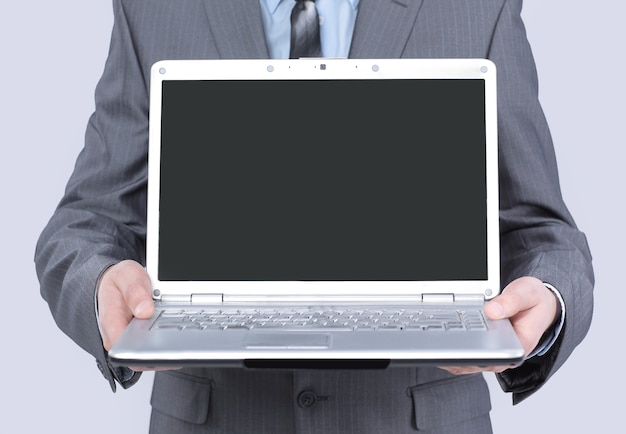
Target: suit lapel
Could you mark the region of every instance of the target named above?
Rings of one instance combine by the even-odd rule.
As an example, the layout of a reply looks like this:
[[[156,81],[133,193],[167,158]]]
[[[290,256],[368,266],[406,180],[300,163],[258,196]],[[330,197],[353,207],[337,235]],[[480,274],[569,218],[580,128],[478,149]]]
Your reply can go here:
[[[262,19],[258,0],[204,0],[205,8],[213,37],[221,58],[269,58],[265,40]]]
[[[423,0],[360,0],[358,14],[349,57],[356,58],[392,58],[401,57],[403,49],[412,30],[419,10]]]
[[[359,9],[350,54],[354,58],[388,58],[401,57],[402,51],[411,32],[423,0],[360,0]],[[255,0],[203,0],[215,43],[222,58],[268,58],[269,54],[266,45],[259,3]]]

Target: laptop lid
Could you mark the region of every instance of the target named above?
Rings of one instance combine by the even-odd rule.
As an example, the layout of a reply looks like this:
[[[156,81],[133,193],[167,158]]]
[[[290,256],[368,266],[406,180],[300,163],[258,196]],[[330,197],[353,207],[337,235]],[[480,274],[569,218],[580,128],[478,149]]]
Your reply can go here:
[[[180,60],[159,62],[153,66],[151,84],[147,254],[147,267],[154,284],[154,299],[183,301],[360,300],[420,299],[431,296],[476,297],[491,298],[499,293],[499,252],[496,89],[495,64],[483,59],[304,59],[296,60]]]

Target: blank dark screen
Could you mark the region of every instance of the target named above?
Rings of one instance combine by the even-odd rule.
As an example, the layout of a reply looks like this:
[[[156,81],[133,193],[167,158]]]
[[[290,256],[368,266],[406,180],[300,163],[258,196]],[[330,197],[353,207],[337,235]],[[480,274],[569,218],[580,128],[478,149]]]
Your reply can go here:
[[[279,281],[326,280],[355,281],[474,280],[487,278],[484,80],[430,80],[408,80],[224,81],[163,81],[159,264],[159,280],[266,280]]]

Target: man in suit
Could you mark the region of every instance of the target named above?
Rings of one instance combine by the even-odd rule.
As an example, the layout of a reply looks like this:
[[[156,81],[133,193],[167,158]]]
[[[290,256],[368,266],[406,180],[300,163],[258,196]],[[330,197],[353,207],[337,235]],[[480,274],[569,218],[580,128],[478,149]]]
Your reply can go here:
[[[491,433],[489,392],[480,370],[495,371],[504,390],[512,392],[515,403],[534,393],[562,365],[587,332],[591,320],[593,273],[585,237],[576,227],[562,199],[550,135],[538,101],[536,71],[520,15],[523,0],[317,0],[318,9],[322,18],[322,52],[323,56],[363,58],[397,57],[414,58],[477,57],[493,59],[498,68],[501,207],[502,281],[505,291],[485,307],[491,318],[510,317],[529,358],[518,368],[494,367],[398,368],[376,371],[295,371],[193,368],[156,373],[152,399],[151,432],[156,433],[342,433],[349,432],[368,433]],[[181,3],[164,0],[114,0],[114,25],[109,56],[96,92],[96,111],[89,120],[85,144],[59,206],[43,232],[37,246],[36,263],[42,291],[60,328],[96,358],[99,369],[115,391],[116,382],[128,388],[138,380],[141,372],[110,367],[106,353],[133,316],[144,318],[153,314],[150,279],[144,269],[145,243],[149,69],[154,62],[163,59],[202,59],[286,57],[289,46],[287,17],[294,0],[187,0]]]

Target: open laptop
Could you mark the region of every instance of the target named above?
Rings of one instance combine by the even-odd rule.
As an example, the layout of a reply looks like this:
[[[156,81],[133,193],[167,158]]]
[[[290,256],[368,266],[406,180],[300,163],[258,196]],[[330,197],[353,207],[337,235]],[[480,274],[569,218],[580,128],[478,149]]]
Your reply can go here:
[[[149,320],[134,320],[109,353],[112,362],[119,365],[162,366],[204,365],[208,366],[369,368],[402,365],[519,364],[524,354],[509,321],[489,321],[482,312],[483,303],[499,293],[499,253],[496,76],[495,64],[483,59],[368,59],[302,59],[298,60],[210,60],[162,61],[154,65],[151,76],[147,248],[147,269],[153,281],[157,313]]]

